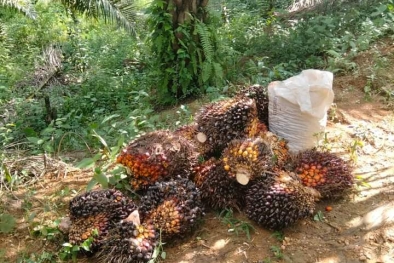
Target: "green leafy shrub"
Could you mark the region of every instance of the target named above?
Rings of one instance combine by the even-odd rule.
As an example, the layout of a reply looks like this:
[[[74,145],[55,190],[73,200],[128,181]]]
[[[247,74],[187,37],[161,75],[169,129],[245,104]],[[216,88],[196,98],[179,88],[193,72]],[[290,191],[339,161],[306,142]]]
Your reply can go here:
[[[218,57],[215,52],[217,48],[217,42],[215,28],[205,17],[206,10],[198,10],[202,17],[197,14],[188,14],[190,21],[184,23],[180,23],[175,27],[173,23],[173,18],[165,1],[153,1],[149,10],[150,17],[149,22],[152,33],[150,40],[150,44],[154,61],[151,75],[154,81],[153,95],[158,98],[158,103],[163,105],[168,104],[172,104],[179,99],[186,98],[198,94],[203,94],[209,85],[221,85],[223,73],[222,67]]]

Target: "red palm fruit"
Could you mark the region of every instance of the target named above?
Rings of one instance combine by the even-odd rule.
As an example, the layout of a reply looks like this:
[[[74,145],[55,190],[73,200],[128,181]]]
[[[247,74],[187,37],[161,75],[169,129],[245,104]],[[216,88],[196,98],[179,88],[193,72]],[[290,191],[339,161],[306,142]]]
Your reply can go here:
[[[298,156],[295,167],[295,170],[303,184],[314,188],[320,192],[323,198],[339,198],[344,196],[348,190],[352,188],[354,182],[354,178],[352,174],[350,165],[341,158],[331,153],[314,150],[308,150],[303,152]]]
[[[127,167],[129,171],[129,178],[131,184],[135,190],[151,185],[158,181],[181,175],[187,177],[190,175],[192,168],[197,162],[198,154],[193,144],[181,136],[172,134],[168,131],[155,131],[141,136],[132,141],[128,145],[117,157],[117,162]]]

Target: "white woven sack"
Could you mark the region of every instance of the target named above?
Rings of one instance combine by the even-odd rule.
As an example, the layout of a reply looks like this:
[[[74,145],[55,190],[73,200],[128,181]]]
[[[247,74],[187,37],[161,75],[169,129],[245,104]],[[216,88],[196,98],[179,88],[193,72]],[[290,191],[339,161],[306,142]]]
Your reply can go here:
[[[327,118],[327,112],[334,99],[334,94],[332,88],[333,80],[333,76],[332,72],[311,69],[302,71],[300,74],[283,81],[277,81],[270,83],[268,87],[269,105],[269,125],[270,131],[287,140],[290,152],[297,152],[312,148],[316,145],[316,139],[315,135],[325,130]]]

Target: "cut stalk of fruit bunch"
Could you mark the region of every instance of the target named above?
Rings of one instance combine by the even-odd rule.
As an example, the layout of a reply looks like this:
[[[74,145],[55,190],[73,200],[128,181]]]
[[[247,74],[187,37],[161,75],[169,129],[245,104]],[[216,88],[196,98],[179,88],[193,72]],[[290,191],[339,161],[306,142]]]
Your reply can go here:
[[[253,180],[259,177],[265,177],[270,175],[264,172],[267,171],[272,171],[275,166],[275,158],[269,146],[260,138],[249,138],[245,139],[237,139],[230,142],[222,154],[223,167],[230,177],[236,179],[240,184],[245,185],[249,183],[249,181]]]

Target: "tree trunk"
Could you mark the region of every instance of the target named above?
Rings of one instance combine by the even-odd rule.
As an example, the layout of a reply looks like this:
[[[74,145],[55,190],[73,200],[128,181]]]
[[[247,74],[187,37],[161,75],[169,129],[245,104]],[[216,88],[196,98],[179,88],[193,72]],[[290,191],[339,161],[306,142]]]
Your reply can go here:
[[[205,23],[207,19],[207,13],[205,8],[208,4],[208,0],[166,0],[165,4],[162,10],[170,14],[172,29],[172,33],[166,38],[172,49],[172,54],[168,53],[164,54],[159,54],[159,59],[164,71],[169,68],[174,69],[175,73],[170,77],[167,76],[167,91],[173,96],[179,99],[187,96],[189,91],[185,92],[185,86],[193,87],[199,85],[198,75],[190,69],[196,65],[191,65],[192,56],[197,56],[193,53],[197,47],[197,49],[202,47],[200,37],[196,32],[196,23]],[[187,74],[191,74],[190,83],[187,84],[188,80],[182,79]],[[159,32],[161,29],[153,29],[163,38],[164,34]],[[176,73],[179,75],[177,79]],[[200,53],[204,56],[203,52]],[[167,45],[166,43],[162,45]]]

